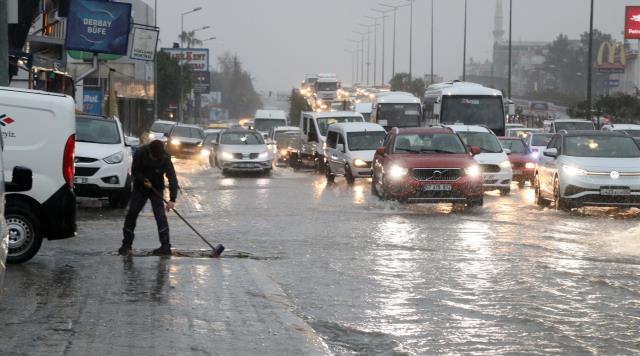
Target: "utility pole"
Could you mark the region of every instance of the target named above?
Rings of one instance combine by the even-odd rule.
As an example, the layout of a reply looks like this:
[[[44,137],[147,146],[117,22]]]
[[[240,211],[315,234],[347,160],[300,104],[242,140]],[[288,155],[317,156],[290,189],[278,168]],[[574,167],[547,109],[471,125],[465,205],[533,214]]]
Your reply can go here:
[[[508,47],[509,45],[508,52],[508,88],[507,92],[508,94],[508,98],[511,99],[512,97],[512,4],[512,0],[510,0],[509,9],[509,42]]]
[[[587,64],[588,62],[587,75],[587,115],[586,119],[591,120],[592,118],[592,85],[593,51],[593,36],[594,14],[594,0],[590,0],[590,21],[589,38],[588,57]]]
[[[0,0],[0,86],[9,86],[9,67],[8,28],[8,13],[7,0]]]
[[[374,60],[373,81],[373,85],[375,86],[377,82],[377,57],[378,53],[377,48],[377,38],[378,18],[374,17],[366,16],[368,18],[374,20],[374,26],[373,24],[374,34]]]
[[[383,3],[378,4],[382,6],[392,9],[393,9],[394,16],[393,33],[393,43],[392,48],[393,46],[392,52],[393,50],[392,57],[392,77],[394,77],[396,73],[396,44],[397,16],[397,10],[400,8],[405,7],[410,5],[408,4],[397,6],[390,5]]]
[[[413,2],[416,0],[407,0],[410,4],[410,28],[409,49],[409,77],[411,81],[413,79],[412,72],[412,54],[413,34]]]
[[[348,41],[356,45],[356,47],[354,51],[356,56],[356,60],[355,58],[356,63],[355,80],[353,83],[354,84],[359,80],[360,76],[360,65],[359,67],[360,59],[360,41],[351,39]]]
[[[381,14],[382,16],[382,71],[382,76],[381,77],[383,86],[386,82],[385,81],[385,68],[386,46],[386,20],[387,16],[386,14],[392,10],[382,11],[384,10],[371,9]]]
[[[367,29],[366,35],[367,34],[367,70],[366,79],[367,85],[370,85],[370,76],[371,56],[370,45],[371,29],[372,25],[358,24],[360,26],[368,28]]]
[[[364,49],[364,38],[365,32],[353,31],[355,33],[360,35],[361,37],[361,57],[360,55],[361,61],[360,80],[360,84],[364,84],[364,66],[365,62]]]
[[[462,80],[466,82],[466,55],[467,35],[467,16],[468,2],[469,1],[465,0],[464,9],[464,30],[463,51],[463,71]]]
[[[430,62],[431,70],[430,68],[431,74],[431,84],[435,83],[434,82],[434,0],[431,0],[431,35],[430,48],[431,46],[430,54],[431,58]]]

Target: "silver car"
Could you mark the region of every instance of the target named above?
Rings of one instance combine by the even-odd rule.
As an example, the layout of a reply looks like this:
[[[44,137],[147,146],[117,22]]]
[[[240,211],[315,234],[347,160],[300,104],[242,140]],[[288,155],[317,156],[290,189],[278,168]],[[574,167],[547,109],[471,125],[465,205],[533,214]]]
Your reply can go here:
[[[538,164],[534,183],[537,204],[542,206],[555,203],[556,208],[565,210],[583,206],[603,206],[640,207],[640,149],[631,136],[617,132],[589,131],[562,131],[553,137]]]
[[[261,172],[267,174],[271,173],[273,166],[273,154],[268,148],[261,133],[251,130],[233,129],[221,131],[215,146],[215,162],[217,167],[221,169],[223,175],[235,172]]]

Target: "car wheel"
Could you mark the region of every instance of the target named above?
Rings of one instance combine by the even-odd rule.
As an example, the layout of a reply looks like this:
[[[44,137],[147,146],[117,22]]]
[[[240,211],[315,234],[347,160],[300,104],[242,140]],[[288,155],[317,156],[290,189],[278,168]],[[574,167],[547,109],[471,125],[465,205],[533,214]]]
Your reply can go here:
[[[503,196],[508,196],[510,194],[511,190],[511,188],[500,188],[500,195]]]
[[[17,264],[25,262],[34,257],[40,249],[42,242],[42,237],[40,234],[40,221],[32,212],[32,208],[22,203],[16,202],[7,204],[5,214],[7,229],[9,236],[9,253],[6,261],[11,264]]]
[[[297,154],[291,153],[293,154],[290,154],[289,164],[291,168],[295,171],[297,171],[300,169],[300,165]]]
[[[316,155],[314,159],[314,168],[317,173],[323,173],[325,169],[324,164],[321,160],[320,156],[318,156]]]
[[[270,169],[265,169],[263,173],[266,176],[271,176],[272,172],[272,168],[268,168]]]
[[[347,182],[349,185],[353,185],[355,182],[355,178],[352,173],[350,166],[348,165],[349,164],[345,165],[345,178]]]
[[[545,199],[542,195],[540,185],[539,177],[536,173],[536,175],[534,178],[533,185],[535,193],[536,203],[538,206],[545,207],[549,206],[549,201]]]
[[[525,186],[526,181],[525,180],[521,180],[517,182],[519,188],[524,188]]]
[[[229,171],[225,169],[223,169],[222,168],[221,173],[223,177],[228,177],[229,175]]]
[[[468,207],[466,208],[472,209],[478,207],[482,207],[484,203],[484,201],[483,197],[478,199],[468,201],[466,205]]]
[[[554,203],[556,210],[560,210],[567,211],[571,209],[570,203],[569,205],[567,201],[567,200],[561,197],[560,186],[560,185],[558,177],[556,177],[554,181]]]
[[[335,179],[335,175],[333,175],[331,171],[330,166],[328,166],[325,171],[325,175],[326,177],[327,183],[331,184],[334,183]]]

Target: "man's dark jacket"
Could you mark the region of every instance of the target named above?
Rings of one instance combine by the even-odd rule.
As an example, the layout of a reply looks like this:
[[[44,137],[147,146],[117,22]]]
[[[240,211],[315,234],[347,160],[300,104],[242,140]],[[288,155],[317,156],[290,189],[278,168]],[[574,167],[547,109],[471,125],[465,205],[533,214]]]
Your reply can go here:
[[[146,145],[139,148],[135,154],[133,159],[132,170],[134,190],[142,192],[148,191],[144,186],[145,179],[149,180],[154,188],[159,192],[163,192],[165,185],[164,175],[169,181],[170,201],[175,202],[177,197],[178,188],[178,183],[174,167],[170,157],[167,153],[161,158],[155,160],[151,158],[149,146]]]

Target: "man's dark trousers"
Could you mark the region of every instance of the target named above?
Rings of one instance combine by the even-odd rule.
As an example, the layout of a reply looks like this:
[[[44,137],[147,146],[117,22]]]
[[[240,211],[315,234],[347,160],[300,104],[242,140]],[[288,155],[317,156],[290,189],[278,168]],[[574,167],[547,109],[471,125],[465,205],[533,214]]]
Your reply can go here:
[[[124,237],[123,241],[123,245],[132,245],[135,235],[134,233],[138,216],[149,198],[155,218],[157,224],[160,242],[164,246],[170,247],[169,228],[163,200],[160,196],[151,190],[143,191],[134,190],[129,204],[129,210],[126,217],[123,232]]]

